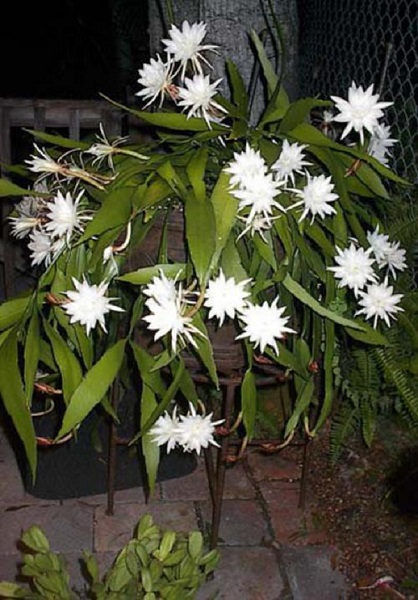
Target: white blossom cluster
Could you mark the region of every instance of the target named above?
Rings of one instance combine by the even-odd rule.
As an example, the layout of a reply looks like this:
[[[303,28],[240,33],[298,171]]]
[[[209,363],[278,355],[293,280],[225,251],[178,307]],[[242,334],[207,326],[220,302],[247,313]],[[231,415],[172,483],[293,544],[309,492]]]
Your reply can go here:
[[[333,121],[346,124],[341,136],[342,140],[353,130],[359,134],[362,146],[365,142],[364,135],[364,130],[368,130],[369,138],[366,151],[384,165],[387,166],[391,155],[389,149],[396,143],[396,139],[391,138],[390,127],[384,124],[380,120],[384,114],[382,110],[392,105],[392,102],[378,102],[379,98],[378,94],[373,94],[373,85],[371,85],[365,90],[353,82],[348,91],[348,101],[338,96],[331,96],[339,112],[338,114],[332,117]]]
[[[158,55],[140,68],[138,82],[142,88],[136,95],[147,101],[146,107],[157,101],[161,107],[165,99],[169,98],[177,105],[187,112],[187,117],[202,117],[210,127],[211,121],[219,121],[226,111],[214,98],[221,79],[211,83],[210,77],[204,73],[203,66],[212,67],[204,54],[205,51],[216,51],[216,46],[203,43],[206,33],[206,24],[202,22],[190,24],[184,20],[180,29],[173,24],[168,32],[169,38],[161,40],[164,46],[164,58]],[[189,71],[191,76],[186,76]]]
[[[75,196],[71,193],[59,190],[50,194],[52,198],[29,196],[22,199],[15,207],[16,217],[10,217],[12,234],[21,239],[28,237],[28,244],[32,266],[43,264],[47,267],[61,252],[64,248],[69,246],[74,235],[82,233],[85,222],[93,218],[81,207],[83,195],[82,191]],[[34,186],[36,191],[48,194],[46,187],[42,183]]]
[[[372,232],[368,232],[367,237],[370,246],[366,249],[359,246],[356,240],[352,241],[349,247],[343,250],[337,247],[336,265],[328,269],[333,272],[339,287],[346,287],[352,290],[360,307],[355,314],[358,315],[363,314],[366,319],[373,319],[373,327],[376,328],[379,319],[383,319],[388,326],[390,326],[390,318],[395,318],[396,313],[404,310],[398,305],[404,295],[394,293],[394,288],[389,283],[390,278],[396,279],[396,271],[403,271],[406,267],[405,249],[400,248],[399,242],[390,242],[388,235],[379,232],[379,226]],[[379,271],[384,271],[382,281],[379,277]]]
[[[208,318],[216,318],[221,327],[227,317],[232,319],[237,318],[241,330],[236,339],[248,338],[262,353],[268,345],[278,354],[277,339],[281,339],[288,333],[295,333],[287,324],[290,318],[283,315],[285,308],[277,306],[278,297],[269,305],[267,301],[260,305],[254,304],[248,300],[250,293],[244,288],[251,280],[236,282],[233,277],[227,279],[221,269],[217,276],[209,282],[204,292],[203,306],[209,309]],[[193,309],[187,299],[187,293],[182,290],[181,285],[177,285],[175,279],[169,279],[161,272],[143,290],[144,295],[149,296],[145,303],[150,313],[143,319],[148,323],[148,327],[151,331],[155,331],[154,340],[159,339],[167,334],[171,336],[171,347],[173,352],[178,349],[178,340],[196,346],[196,342],[193,336],[203,334],[192,322]]]
[[[167,444],[167,454],[179,445],[185,453],[194,451],[199,455],[202,448],[208,448],[209,445],[220,446],[213,437],[216,431],[216,427],[222,424],[225,420],[212,421],[212,413],[206,416],[198,414],[193,404],[189,403],[189,412],[185,415],[177,416],[177,404],[175,407],[171,416],[167,411],[161,416],[157,420],[149,432],[153,442],[160,446]]]

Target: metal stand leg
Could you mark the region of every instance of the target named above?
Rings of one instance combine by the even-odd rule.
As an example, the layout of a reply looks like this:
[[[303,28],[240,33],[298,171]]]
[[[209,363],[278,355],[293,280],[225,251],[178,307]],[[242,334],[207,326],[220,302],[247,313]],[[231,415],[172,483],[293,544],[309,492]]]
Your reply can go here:
[[[214,493],[212,497],[212,521],[211,528],[210,549],[217,548],[219,534],[225,479],[226,467],[226,463],[229,447],[229,434],[222,438],[221,446],[218,451],[216,470],[216,476]],[[238,384],[234,381],[226,383],[226,396],[224,409],[225,423],[225,427],[229,429],[234,400],[235,390]]]
[[[113,420],[112,420],[109,427],[108,446],[108,468],[107,491],[107,507],[106,514],[112,516],[114,513],[114,499],[116,475],[117,463],[117,451],[118,439],[116,426]],[[115,412],[117,411],[118,399],[118,384],[116,380],[112,386],[111,399],[112,406]]]

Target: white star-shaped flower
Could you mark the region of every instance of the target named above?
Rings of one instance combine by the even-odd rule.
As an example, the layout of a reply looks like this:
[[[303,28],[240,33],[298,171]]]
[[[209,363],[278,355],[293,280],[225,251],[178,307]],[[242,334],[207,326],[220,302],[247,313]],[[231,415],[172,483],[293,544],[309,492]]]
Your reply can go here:
[[[138,83],[144,88],[135,94],[145,100],[149,99],[148,103],[144,105],[146,107],[153,103],[160,96],[159,106],[161,107],[166,94],[174,97],[177,93],[177,89],[173,82],[173,65],[171,61],[164,62],[158,54],[156,59],[151,58],[150,63],[144,64],[138,72],[139,76]]]
[[[221,80],[211,83],[209,77],[202,74],[195,74],[192,79],[186,77],[184,83],[185,87],[178,87],[178,105],[184,107],[183,110],[188,110],[187,118],[194,117],[203,117],[210,129],[210,120],[219,120],[220,113],[226,113],[227,112],[220,104],[212,99],[218,93],[216,89]]]
[[[373,327],[376,328],[378,319],[383,319],[389,327],[390,325],[390,318],[395,318],[396,313],[404,309],[398,305],[403,296],[402,294],[393,294],[393,287],[388,285],[386,281],[385,282],[372,284],[367,287],[366,291],[358,292],[361,297],[359,304],[362,308],[355,313],[357,315],[364,314],[366,319],[373,319]]]
[[[51,174],[59,175],[62,171],[63,167],[57,162],[47,153],[45,149],[41,149],[38,145],[34,144],[34,147],[38,155],[34,154],[29,157],[31,158],[24,161],[29,165],[29,170],[35,173],[41,173],[41,179]]]
[[[161,304],[176,302],[177,294],[176,282],[180,272],[174,279],[170,279],[165,276],[161,269],[158,276],[154,276],[150,283],[142,289],[143,294],[151,298]]]
[[[26,197],[15,206],[15,210],[18,215],[17,217],[8,217],[12,224],[12,230],[11,232],[16,238],[21,239],[25,237],[34,229],[41,225],[41,220],[39,214],[40,201],[34,197]]]
[[[335,102],[337,110],[341,112],[334,117],[335,122],[347,123],[340,139],[344,139],[352,129],[359,133],[362,145],[364,142],[364,129],[368,130],[371,135],[378,124],[378,119],[383,116],[383,109],[394,104],[391,102],[378,102],[379,94],[373,94],[373,85],[371,85],[365,90],[353,82],[348,91],[348,101],[338,96],[331,96],[331,99]]]
[[[176,62],[180,63],[182,79],[184,77],[187,66],[190,60],[195,73],[202,73],[201,61],[210,66],[206,58],[201,53],[207,50],[215,50],[217,46],[209,44],[202,44],[204,38],[206,34],[206,24],[202,22],[194,23],[190,25],[188,21],[183,21],[181,30],[173,24],[168,32],[170,37],[162,40],[168,55]]]
[[[53,237],[65,237],[68,244],[75,230],[83,231],[83,222],[92,218],[92,216],[85,215],[79,208],[79,202],[84,192],[80,192],[75,201],[69,191],[64,196],[59,190],[51,203],[48,202],[46,216],[49,220],[45,226],[46,231]]]
[[[278,219],[282,215],[278,215],[274,217],[268,216],[268,217],[258,214],[256,214],[251,220],[238,216],[238,219],[244,222],[246,225],[237,238],[238,241],[242,237],[249,232],[251,237],[254,237],[257,232],[265,243],[269,243],[264,233],[268,231],[272,228],[274,220]]]
[[[375,158],[382,164],[387,167],[392,153],[388,150],[398,141],[395,139],[390,137],[390,127],[383,124],[377,124],[374,129],[370,138],[368,148],[368,153]]]
[[[189,413],[185,416],[181,414],[176,432],[177,436],[177,443],[182,446],[185,452],[195,451],[199,455],[202,448],[207,448],[209,445],[220,446],[214,439],[215,428],[224,422],[224,419],[216,421],[212,421],[212,413],[208,415],[203,416],[197,413],[193,405],[189,402]]]
[[[244,326],[243,332],[236,337],[236,339],[249,338],[250,342],[254,343],[255,347],[260,347],[260,351],[264,352],[266,346],[271,346],[276,353],[279,354],[276,339],[282,339],[286,333],[295,333],[295,331],[287,326],[290,317],[282,317],[286,307],[277,307],[278,298],[276,298],[269,307],[266,301],[261,305],[248,304],[242,311],[239,317]]]
[[[279,181],[283,181],[286,185],[289,179],[290,179],[293,185],[295,185],[295,173],[303,174],[303,167],[311,165],[305,158],[303,151],[308,145],[300,145],[296,143],[290,144],[286,138],[283,142],[282,149],[279,157],[275,163],[270,168],[276,173],[276,177]]]
[[[373,232],[367,232],[367,239],[369,243],[373,253],[376,259],[377,263],[384,259],[385,255],[390,251],[391,244],[389,240],[389,236],[385,234],[379,232],[379,226],[378,224]]]
[[[234,158],[224,170],[227,173],[231,175],[230,180],[231,187],[238,186],[245,189],[247,186],[247,181],[250,185],[253,178],[261,174],[267,174],[267,165],[260,152],[255,150],[247,143],[244,151],[234,153]]]
[[[311,224],[317,215],[322,218],[336,212],[336,211],[330,203],[338,199],[338,195],[333,193],[334,185],[331,181],[331,176],[327,177],[323,174],[316,176],[312,176],[307,172],[307,183],[303,189],[288,189],[293,192],[303,199],[293,204],[288,210],[292,209],[301,205],[304,207],[299,223],[310,213],[312,215]]]
[[[73,277],[72,280],[76,290],[65,291],[65,293],[70,302],[61,305],[70,317],[70,323],[79,323],[86,326],[87,335],[99,324],[106,333],[105,315],[112,311],[124,312],[123,308],[111,304],[111,301],[118,299],[105,297],[108,287],[108,283],[102,282],[98,285],[91,285],[86,281],[81,282]]]
[[[34,229],[30,235],[30,242],[28,243],[28,247],[31,252],[30,255],[32,266],[38,265],[44,262],[47,267],[50,264],[52,259],[53,246],[53,242],[50,236],[42,230]]]
[[[179,420],[177,416],[177,406],[175,406],[172,416],[166,411],[164,415],[160,416],[150,430],[149,433],[152,437],[153,442],[160,446],[167,444],[167,453],[170,453],[171,450],[175,448],[178,442],[178,437],[177,428],[179,424]]]
[[[209,318],[215,317],[219,320],[219,324],[222,325],[226,316],[232,319],[235,317],[236,313],[241,312],[246,305],[246,298],[251,294],[243,288],[252,280],[248,279],[237,283],[233,277],[226,279],[222,269],[216,279],[210,281],[205,292],[205,297],[204,306],[210,309],[208,314]]]
[[[406,250],[400,247],[400,242],[392,242],[390,245],[383,258],[378,261],[379,268],[387,267],[389,273],[396,279],[396,271],[402,271],[407,268],[406,257]]]
[[[107,139],[102,123],[99,124],[100,135],[96,135],[98,142],[91,145],[85,152],[94,156],[92,163],[96,163],[100,164],[104,159],[107,159],[109,167],[114,171],[113,155],[118,152],[118,146],[124,143],[128,140],[127,136],[122,137],[118,136],[111,142]]]
[[[334,258],[338,266],[328,267],[328,270],[333,271],[336,279],[339,279],[338,287],[347,287],[353,290],[356,297],[358,296],[359,292],[367,283],[376,281],[377,276],[373,268],[375,258],[371,256],[372,248],[365,249],[357,246],[352,242],[349,248],[343,250],[336,248],[338,255]]]
[[[146,305],[151,313],[142,319],[148,323],[148,327],[151,331],[155,331],[154,337],[155,341],[168,334],[171,336],[171,348],[175,353],[179,339],[184,344],[188,342],[196,348],[196,342],[193,336],[198,335],[204,337],[204,334],[196,327],[192,323],[192,318],[185,314],[185,305],[181,299],[181,293],[178,294],[175,300],[161,303],[157,301],[152,297],[146,301]]]
[[[233,189],[230,193],[240,200],[238,209],[239,213],[249,207],[250,211],[247,217],[248,222],[252,221],[256,215],[261,215],[267,218],[272,214],[274,207],[284,212],[287,211],[275,198],[279,195],[284,184],[275,180],[271,173],[260,173],[247,180],[245,188]]]

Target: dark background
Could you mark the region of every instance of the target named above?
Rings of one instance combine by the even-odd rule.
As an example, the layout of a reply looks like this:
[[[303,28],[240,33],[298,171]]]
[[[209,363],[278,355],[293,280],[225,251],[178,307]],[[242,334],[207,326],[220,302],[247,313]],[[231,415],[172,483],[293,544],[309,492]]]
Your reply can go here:
[[[44,1],[40,0],[25,6],[21,3],[8,3],[7,10],[3,12],[0,45],[2,64],[0,75],[0,97],[72,98],[97,99],[100,91],[123,100],[128,89],[135,87],[138,69],[148,57],[147,12],[147,0],[70,0]]]

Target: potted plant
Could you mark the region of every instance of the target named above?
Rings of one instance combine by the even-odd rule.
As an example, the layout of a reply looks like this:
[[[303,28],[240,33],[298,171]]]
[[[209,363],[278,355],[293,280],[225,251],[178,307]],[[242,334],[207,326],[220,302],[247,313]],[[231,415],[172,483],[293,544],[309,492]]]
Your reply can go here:
[[[79,597],[88,597],[97,600],[110,600],[116,598],[152,600],[181,600],[195,597],[198,590],[217,566],[220,553],[216,550],[205,552],[202,534],[197,530],[186,533],[162,529],[154,523],[151,515],[144,515],[139,521],[133,537],[118,553],[112,564],[103,577],[100,576],[100,570],[95,556],[86,552],[82,558],[87,576],[88,591],[86,596],[84,590],[72,590],[71,584],[65,561],[62,556],[50,550],[49,542],[42,530],[35,524],[22,534],[21,541],[23,560],[20,570],[29,587],[0,580],[0,598],[38,598],[48,600],[68,600]]]
[[[162,52],[139,70],[139,97],[146,107],[138,109],[113,103],[152,133],[147,140],[123,138],[108,140],[102,127],[97,139],[78,141],[35,131],[36,144],[24,167],[31,182],[26,189],[2,178],[0,195],[21,197],[11,218],[13,234],[27,242],[31,263],[37,274],[34,288],[0,306],[0,395],[24,446],[33,474],[36,470],[36,440],[31,413],[33,391],[44,373],[52,387],[62,393],[63,416],[55,442],[76,431],[89,415],[99,408],[117,420],[109,395],[116,383],[129,388],[132,375],[140,377],[140,421],[132,442],[141,442],[151,489],[155,481],[161,445],[191,452],[216,444],[221,422],[218,409],[203,405],[187,359],[195,357],[215,388],[220,383],[212,340],[215,333],[232,326],[231,348],[242,348],[239,416],[248,439],[253,435],[257,400],[255,371],[261,359],[279,367],[294,389],[292,411],[286,425],[285,438],[289,440],[301,425],[312,438],[328,420],[334,400],[337,348],[354,346],[386,348],[386,333],[402,310],[402,295],[396,291],[396,274],[407,268],[404,250],[384,233],[379,216],[389,199],[389,186],[407,184],[386,165],[392,143],[384,117],[390,102],[381,101],[371,86],[366,89],[353,83],[346,98],[289,100],[255,32],[250,35],[266,82],[266,108],[256,124],[251,126],[247,91],[236,66],[226,58],[231,92],[230,100],[217,94],[217,82],[210,79],[210,52],[221,50],[205,43],[206,24],[185,22],[170,29]],[[174,256],[168,243],[174,218],[181,225],[182,253]],[[131,270],[129,265],[139,254],[147,259]],[[312,113],[321,115],[321,127],[313,125]]]

